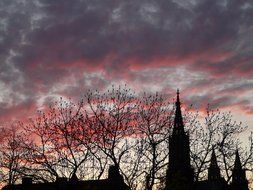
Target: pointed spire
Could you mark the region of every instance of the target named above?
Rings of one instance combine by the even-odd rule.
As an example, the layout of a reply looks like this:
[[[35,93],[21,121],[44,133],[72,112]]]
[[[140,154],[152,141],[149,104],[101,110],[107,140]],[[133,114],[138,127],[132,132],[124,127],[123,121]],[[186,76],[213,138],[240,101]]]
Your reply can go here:
[[[215,180],[219,180],[221,179],[220,170],[218,165],[216,156],[215,151],[213,146],[212,150],[211,161],[208,171],[208,180],[212,180],[211,181]]]
[[[211,160],[210,167],[214,167],[218,168],[218,165],[216,156],[215,151],[213,146],[212,151]]]
[[[242,167],[238,150],[236,150],[236,153],[234,167],[232,173],[232,178],[231,189],[242,190],[248,190],[248,182],[246,176],[245,170]]]
[[[175,112],[174,127],[177,128],[183,129],[183,121],[182,117],[181,108],[180,96],[179,89],[177,89],[177,98],[175,104],[176,109]]]
[[[177,101],[175,102],[180,103],[180,96],[179,98],[180,94],[180,92],[178,88],[177,91]]]
[[[234,169],[238,169],[241,170],[242,169],[242,165],[240,159],[239,153],[237,149],[236,152],[236,157],[235,158]]]

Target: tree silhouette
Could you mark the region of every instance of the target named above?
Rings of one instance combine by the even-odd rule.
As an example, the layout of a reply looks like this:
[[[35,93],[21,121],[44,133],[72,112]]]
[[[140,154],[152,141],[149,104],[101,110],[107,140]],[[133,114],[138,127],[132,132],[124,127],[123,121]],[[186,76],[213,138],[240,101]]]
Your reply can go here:
[[[128,141],[128,138],[131,137],[134,131],[135,121],[135,111],[136,109],[135,98],[130,89],[124,88],[119,87],[118,89],[113,88],[102,94],[98,91],[94,92],[88,92],[85,96],[86,107],[85,111],[86,119],[83,123],[83,131],[87,130],[86,128],[88,127],[93,137],[92,142],[96,151],[95,156],[102,158],[109,159],[109,162],[121,168],[121,161],[127,153],[132,147],[132,142]]]
[[[116,88],[114,86],[104,93],[97,91],[89,91],[84,95],[83,100],[76,104],[69,100],[57,102],[52,106],[39,113],[37,117],[25,123],[18,123],[19,132],[15,129],[3,128],[1,133],[2,137],[0,148],[1,183],[14,184],[22,177],[28,176],[33,178],[37,181],[53,181],[61,177],[71,178],[77,176],[81,179],[100,179],[105,177],[105,172],[111,164],[116,166],[124,177],[125,181],[131,189],[143,189],[150,190],[163,186],[168,165],[168,156],[169,136],[173,124],[174,110],[173,104],[169,102],[167,97],[159,94],[136,94],[125,86]],[[192,166],[194,167],[196,180],[206,179],[207,169],[209,165],[212,147],[216,149],[217,160],[223,175],[227,181],[231,181],[231,170],[233,166],[235,150],[239,149],[244,168],[252,172],[253,168],[253,135],[249,135],[249,146],[245,147],[240,141],[239,137],[247,128],[241,123],[233,121],[231,113],[207,109],[205,116],[185,111],[184,120],[187,131],[190,135],[191,159]]]
[[[21,124],[22,128],[26,131],[26,135],[31,137],[29,142],[24,144],[24,147],[28,153],[26,158],[30,166],[31,171],[36,171],[32,176],[38,179],[42,179],[48,181],[52,181],[60,177],[65,177],[69,178],[77,174],[82,175],[85,163],[90,159],[89,148],[85,146],[88,142],[83,139],[83,143],[80,143],[77,139],[81,129],[80,124],[81,110],[83,106],[82,103],[75,104],[61,100],[53,107],[50,107],[45,114],[42,111],[36,119],[32,120],[27,124]],[[82,167],[82,171],[78,169]]]
[[[167,166],[168,160],[168,139],[170,131],[172,125],[173,109],[171,109],[171,105],[166,98],[157,93],[154,95],[149,95],[145,94],[140,100],[137,107],[138,119],[137,131],[144,142],[144,147],[142,153],[145,159],[144,158],[146,168],[145,169],[146,176],[145,181],[145,186],[147,190],[152,190],[154,186],[158,179],[165,175],[165,170],[163,169]]]
[[[188,127],[189,131],[191,135],[191,152],[192,162],[195,169],[195,173],[196,179],[206,179],[206,172],[209,165],[210,160],[210,156],[213,148],[217,149],[217,154],[216,155],[223,174],[226,180],[230,182],[232,175],[231,171],[233,167],[235,154],[236,150],[240,149],[241,154],[241,158],[243,162],[243,166],[247,165],[248,170],[252,170],[253,153],[252,150],[253,146],[252,141],[252,133],[249,137],[249,145],[246,150],[242,147],[238,136],[248,128],[242,125],[242,123],[234,121],[231,112],[222,112],[218,110],[214,111],[207,108],[206,112],[206,116],[204,118],[204,122],[195,122],[195,127],[191,126]]]
[[[8,184],[13,184],[17,182],[25,171],[25,167],[27,163],[24,157],[26,153],[21,144],[25,141],[23,133],[22,133],[17,129],[15,125],[13,125],[9,128],[7,128],[1,129],[1,133],[0,154],[0,165],[1,171],[0,176],[1,182]]]

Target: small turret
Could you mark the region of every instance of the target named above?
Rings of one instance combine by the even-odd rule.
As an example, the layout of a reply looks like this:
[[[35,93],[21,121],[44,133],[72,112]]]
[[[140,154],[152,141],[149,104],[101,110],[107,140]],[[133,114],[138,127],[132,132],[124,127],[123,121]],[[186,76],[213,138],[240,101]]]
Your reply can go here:
[[[111,165],[109,168],[108,177],[108,179],[112,180],[116,180],[117,181],[118,180],[123,181],[123,177],[121,175],[119,171],[119,167],[115,165]]]
[[[25,185],[31,185],[32,183],[32,178],[28,177],[23,177],[22,180],[22,184]]]
[[[75,172],[71,177],[70,180],[70,182],[74,183],[79,181],[79,180],[77,176]]]
[[[210,163],[210,165],[208,169],[208,178],[207,182],[208,186],[204,189],[211,190],[227,190],[228,188],[227,184],[223,177],[222,177],[220,173],[220,169],[218,165],[217,159],[214,148],[213,147]]]
[[[244,169],[242,167],[238,150],[237,150],[235,154],[236,154],[235,160],[234,167],[232,171],[232,178],[231,189],[234,190],[249,190],[248,187],[248,182],[246,178],[246,174]]]
[[[217,159],[216,157],[214,148],[213,147],[211,158],[210,166],[208,170],[208,180],[211,181],[216,181],[221,179],[220,170],[219,165],[218,167]]]
[[[235,160],[234,169],[238,170],[242,170],[242,165],[240,159],[239,153],[237,149],[236,153],[236,157]]]
[[[119,167],[118,165],[111,165],[109,168],[108,174],[108,178],[110,185],[109,183],[108,189],[113,190],[129,190],[129,188],[124,182],[123,176],[120,174]]]

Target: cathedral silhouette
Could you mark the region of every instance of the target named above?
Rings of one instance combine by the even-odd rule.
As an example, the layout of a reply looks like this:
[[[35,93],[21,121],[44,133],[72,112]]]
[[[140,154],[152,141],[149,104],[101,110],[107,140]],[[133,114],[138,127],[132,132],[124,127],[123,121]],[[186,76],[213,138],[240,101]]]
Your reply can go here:
[[[234,166],[232,173],[232,181],[230,184],[226,183],[225,179],[221,176],[214,149],[212,152],[210,165],[208,169],[208,179],[204,181],[194,181],[194,171],[190,163],[190,151],[189,134],[185,133],[183,119],[181,111],[181,104],[179,96],[179,91],[177,91],[177,97],[175,105],[176,109],[175,112],[174,125],[172,134],[169,139],[169,164],[166,175],[166,185],[165,190],[248,190],[248,180],[247,182],[245,171],[242,167],[238,151],[236,151],[236,154]]]
[[[194,171],[191,165],[190,154],[189,134],[185,132],[183,119],[181,111],[181,105],[179,95],[179,91],[177,91],[177,97],[175,105],[175,114],[173,130],[169,140],[169,163],[166,175],[166,179],[165,190],[248,190],[248,180],[247,182],[245,171],[242,167],[238,151],[236,153],[234,167],[232,171],[232,181],[229,185],[222,176],[221,176],[214,149],[213,149],[211,157],[210,165],[208,169],[208,178],[204,181],[198,181],[194,180]],[[107,179],[99,180],[80,180],[74,175],[69,181],[65,178],[58,178],[55,182],[43,183],[32,183],[32,178],[23,178],[22,184],[10,185],[5,186],[2,190],[68,190],[72,189],[79,190],[129,190],[129,187],[125,184],[122,176],[119,172],[119,168],[116,166],[110,166]]]

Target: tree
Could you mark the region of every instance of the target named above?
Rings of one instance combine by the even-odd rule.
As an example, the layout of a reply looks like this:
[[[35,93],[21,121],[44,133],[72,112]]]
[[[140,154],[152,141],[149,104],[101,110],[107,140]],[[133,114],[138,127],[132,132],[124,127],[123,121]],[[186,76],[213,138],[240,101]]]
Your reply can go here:
[[[151,190],[162,186],[164,181],[168,164],[168,156],[169,136],[172,128],[174,115],[174,108],[167,97],[157,94],[148,94],[138,95],[126,87],[113,87],[103,93],[96,91],[88,91],[81,102],[76,104],[69,100],[65,101],[61,100],[39,114],[35,119],[31,119],[28,123],[18,123],[18,130],[5,128],[2,132],[2,140],[0,152],[0,160],[1,174],[5,183],[14,184],[20,177],[29,176],[39,181],[53,181],[57,178],[62,177],[70,178],[77,175],[82,179],[99,179],[105,177],[105,171],[110,164],[117,166],[130,188]],[[253,169],[253,137],[252,132],[249,138],[249,146],[244,147],[240,140],[239,135],[247,129],[242,123],[235,122],[230,112],[213,111],[208,108],[204,117],[201,113],[185,112],[184,121],[187,131],[190,135],[191,161],[195,171],[195,180],[205,180],[210,160],[210,152],[214,146],[221,171],[228,182],[231,178],[231,170],[233,166],[235,149],[239,149],[243,166],[251,173]]]
[[[130,89],[120,87],[117,89],[113,88],[102,94],[97,91],[93,92],[89,91],[85,96],[86,110],[85,109],[86,120],[84,120],[82,127],[84,127],[83,131],[88,127],[93,138],[94,149],[96,149],[94,156],[105,158],[105,160],[109,159],[109,162],[119,167],[120,168],[121,161],[126,154],[132,147],[132,143],[127,139],[132,136],[135,123],[135,113],[136,107],[134,94],[132,93]]]
[[[26,162],[24,158],[24,156],[26,153],[22,146],[22,144],[24,141],[24,137],[22,133],[15,127],[17,126],[12,126],[9,128],[1,128],[1,132],[0,155],[0,161],[1,177],[1,181],[10,185],[13,184],[21,178],[24,172],[24,169],[27,163]]]
[[[52,181],[59,177],[66,177],[70,178],[78,173],[83,176],[83,170],[79,170],[79,167],[83,169],[84,163],[90,159],[88,144],[83,138],[83,144],[78,140],[81,128],[80,121],[82,118],[81,110],[83,106],[82,102],[76,105],[69,101],[67,102],[62,100],[45,113],[41,112],[39,116],[34,120],[30,120],[29,124],[22,124],[22,126],[25,130],[27,134],[31,137],[30,142],[25,144],[25,149],[30,152],[26,158],[31,165],[32,171],[36,171],[33,177],[39,179]]]
[[[168,162],[168,142],[170,131],[172,125],[173,111],[170,104],[165,97],[157,93],[154,95],[150,95],[144,94],[140,99],[138,103],[137,110],[138,119],[137,120],[138,125],[136,130],[140,137],[144,142],[144,147],[142,153],[145,158],[145,171],[146,175],[145,182],[145,190],[152,190],[157,180],[162,178],[166,173],[167,166]]]
[[[195,175],[197,180],[206,179],[207,169],[209,165],[212,148],[216,148],[216,155],[220,165],[223,175],[227,181],[230,181],[232,176],[231,172],[233,168],[235,153],[238,148],[241,153],[242,160],[243,166],[248,166],[248,168],[252,168],[252,153],[252,134],[249,138],[250,144],[247,149],[242,149],[241,144],[238,136],[248,128],[242,125],[242,123],[234,121],[231,112],[222,112],[218,110],[214,111],[207,108],[206,112],[206,116],[204,118],[204,122],[199,121],[195,122],[195,126],[188,126],[189,131],[191,135],[191,152],[192,162],[195,169]]]

